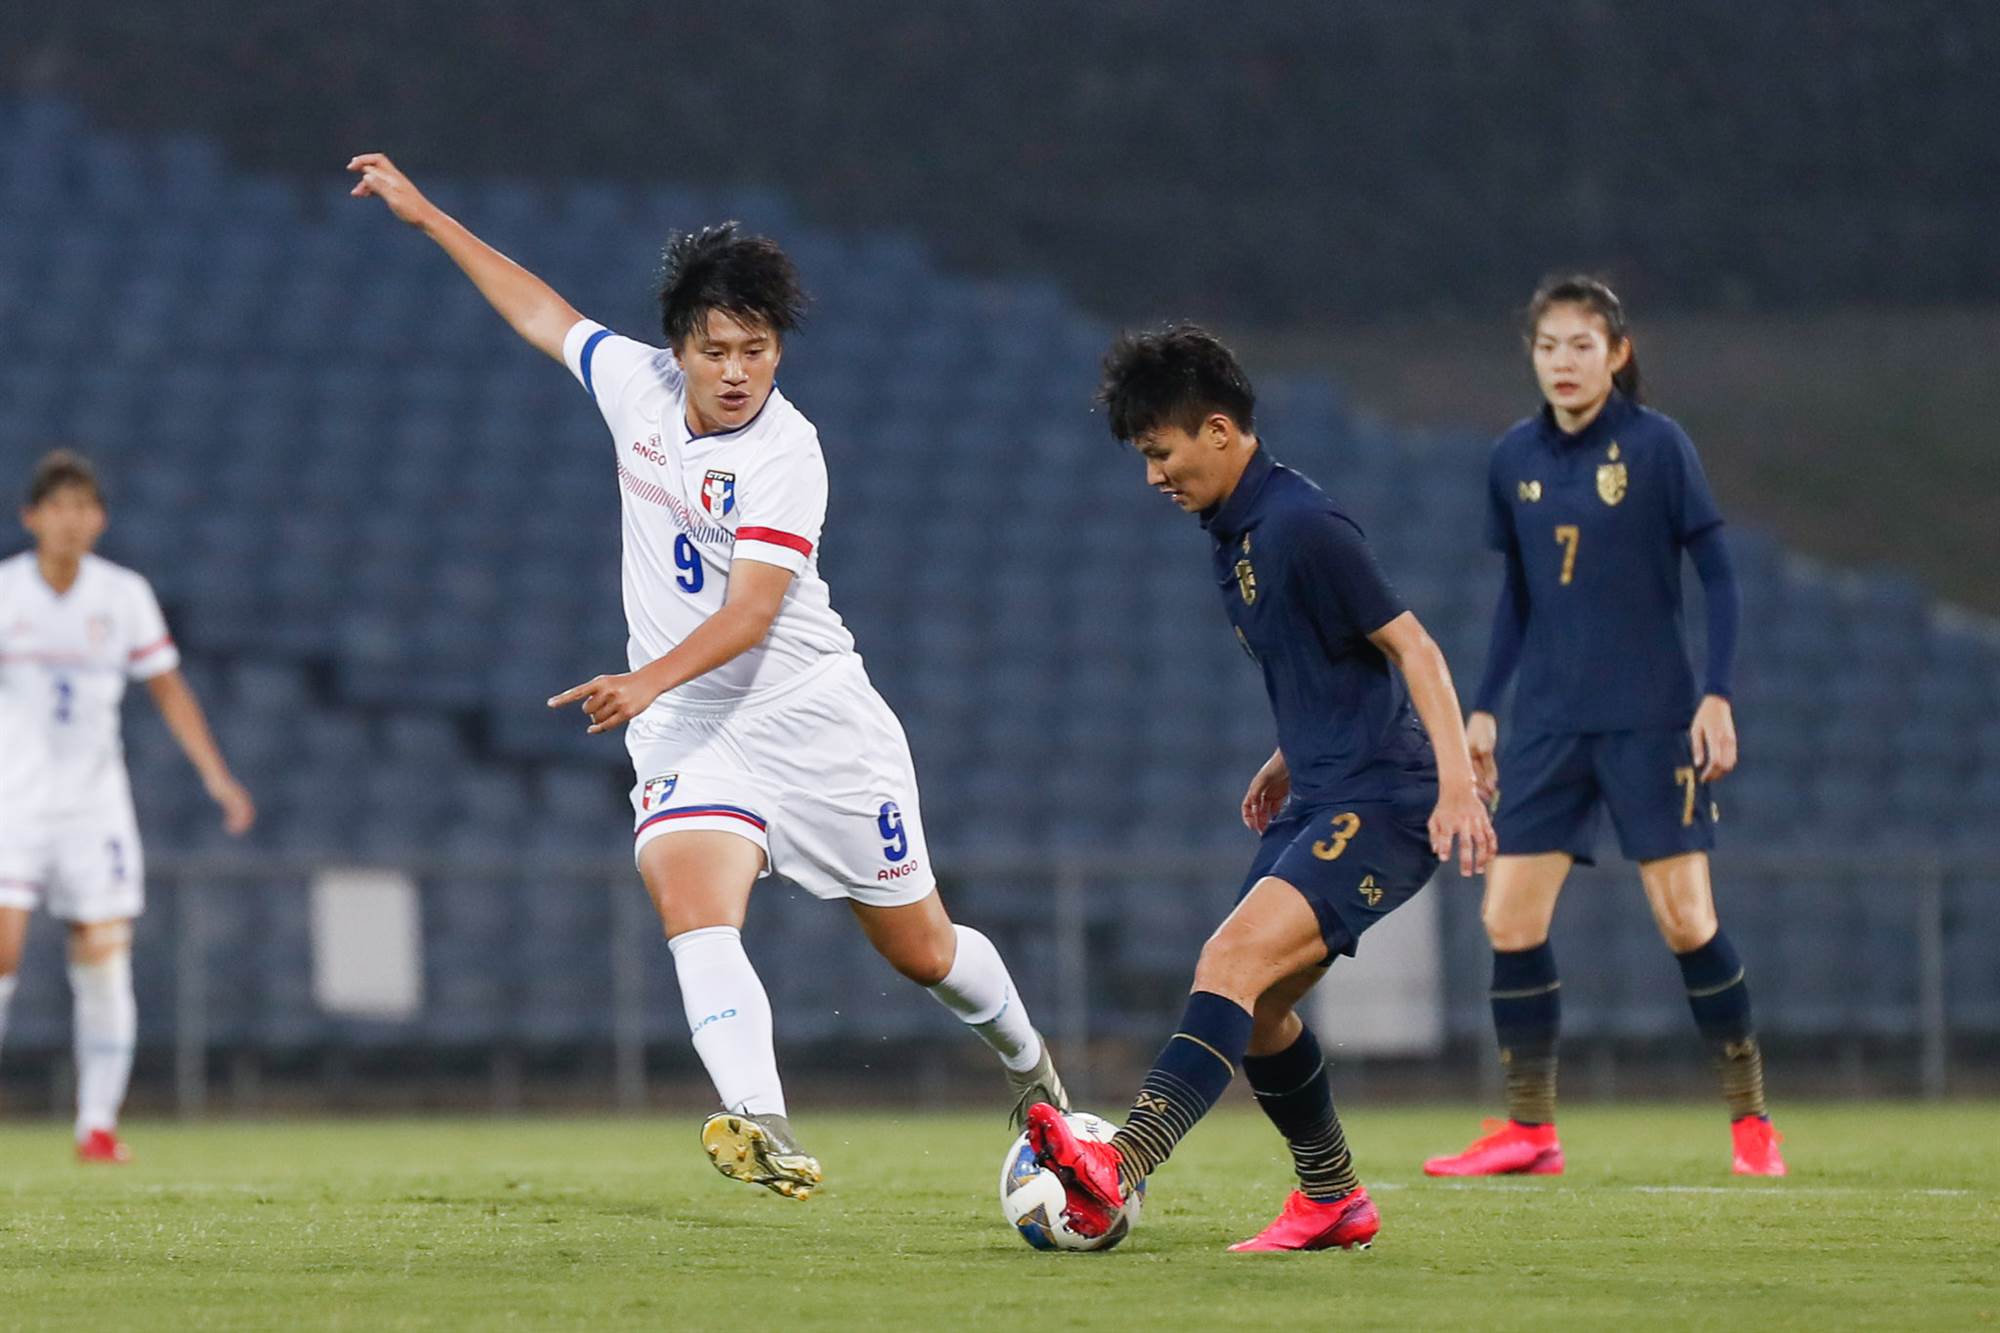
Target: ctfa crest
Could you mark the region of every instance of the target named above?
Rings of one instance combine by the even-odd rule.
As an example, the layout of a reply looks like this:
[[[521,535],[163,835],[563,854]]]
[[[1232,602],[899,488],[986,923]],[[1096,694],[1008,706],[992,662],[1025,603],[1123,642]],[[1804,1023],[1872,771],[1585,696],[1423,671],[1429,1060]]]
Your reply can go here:
[[[700,499],[704,510],[717,517],[724,517],[733,510],[735,499],[735,479],[733,473],[723,471],[709,470],[705,475],[700,494]]]
[[[1242,557],[1237,560],[1234,566],[1234,572],[1243,602],[1247,605],[1254,605],[1258,594],[1257,583],[1254,569],[1248,557],[1250,552],[1250,538],[1246,535],[1242,542]]]
[[[1599,465],[1596,472],[1596,487],[1600,498],[1605,504],[1615,506],[1625,497],[1628,484],[1628,474],[1626,464],[1621,460],[1619,447],[1615,442],[1610,446],[1607,457],[1610,461]]]
[[[103,614],[94,614],[88,618],[86,629],[88,637],[93,648],[101,647],[111,636],[113,625],[111,617]]]
[[[663,806],[672,795],[678,783],[678,773],[649,778],[642,786],[642,810],[649,811],[658,806]]]

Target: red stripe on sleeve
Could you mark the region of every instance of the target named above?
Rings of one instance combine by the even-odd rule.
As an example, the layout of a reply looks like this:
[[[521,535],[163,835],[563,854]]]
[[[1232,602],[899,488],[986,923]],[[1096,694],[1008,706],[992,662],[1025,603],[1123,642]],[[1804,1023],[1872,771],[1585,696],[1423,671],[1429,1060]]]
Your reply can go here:
[[[170,634],[151,644],[131,651],[128,659],[135,661],[160,649],[171,646],[173,642]]]
[[[810,556],[814,545],[810,541],[797,535],[766,527],[747,526],[737,529],[736,540],[752,540],[789,548],[804,556]]]

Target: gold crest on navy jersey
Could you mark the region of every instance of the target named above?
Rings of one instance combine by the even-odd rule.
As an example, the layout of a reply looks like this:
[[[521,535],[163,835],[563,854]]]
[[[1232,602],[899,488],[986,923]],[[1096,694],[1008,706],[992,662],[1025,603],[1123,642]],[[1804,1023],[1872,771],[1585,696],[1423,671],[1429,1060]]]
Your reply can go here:
[[[1519,499],[1524,502],[1534,503],[1541,501],[1543,488],[1540,480],[1519,481],[1517,492]]]
[[[1245,605],[1254,605],[1258,594],[1255,572],[1248,557],[1251,545],[1249,535],[1244,536],[1241,547],[1243,555],[1235,564],[1234,571],[1242,599]]]
[[[1621,459],[1619,446],[1614,442],[1610,445],[1607,455],[1608,461],[1598,466],[1596,473],[1596,487],[1601,500],[1608,506],[1616,506],[1625,496],[1628,484],[1627,466]]]

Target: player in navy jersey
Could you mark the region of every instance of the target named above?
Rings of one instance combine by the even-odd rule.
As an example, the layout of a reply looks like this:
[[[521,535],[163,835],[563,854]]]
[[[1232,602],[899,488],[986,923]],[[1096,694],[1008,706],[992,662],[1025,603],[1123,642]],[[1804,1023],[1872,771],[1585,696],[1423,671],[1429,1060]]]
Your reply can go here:
[[[1528,338],[1546,406],[1505,433],[1490,455],[1488,540],[1507,560],[1487,666],[1466,730],[1484,784],[1498,791],[1499,854],[1488,873],[1482,914],[1494,955],[1491,1002],[1507,1087],[1508,1121],[1460,1153],[1427,1161],[1426,1173],[1447,1176],[1561,1172],[1564,1163],[1554,1117],[1560,983],[1548,936],[1556,901],[1572,863],[1591,861],[1600,807],[1608,809],[1623,853],[1635,862],[1658,928],[1681,967],[1695,1021],[1718,1062],[1733,1128],[1734,1169],[1738,1174],[1783,1175],[1786,1168],[1765,1108],[1762,1065],[1740,959],[1719,927],[1708,868],[1715,813],[1708,785],[1732,771],[1738,757],[1729,686],[1740,604],[1718,510],[1690,440],[1672,420],[1639,404],[1638,371],[1622,305],[1604,282],[1575,276],[1546,283],[1529,304]],[[1692,558],[1707,599],[1708,663],[1699,701],[1683,635],[1681,580],[1682,551]],[[1496,709],[1517,666],[1519,679],[1506,749],[1496,761]]]
[[[1158,1167],[1242,1068],[1262,1107],[1289,1144],[1300,1183],[1274,1222],[1235,1251],[1365,1247],[1380,1228],[1378,1213],[1358,1179],[1334,1108],[1321,1048],[1294,1009],[1336,956],[1353,954],[1363,931],[1422,889],[1456,844],[1462,874],[1477,874],[1493,851],[1494,836],[1460,723],[1456,695],[1443,655],[1386,581],[1356,525],[1312,481],[1274,461],[1256,436],[1252,386],[1227,348],[1200,328],[1185,325],[1116,342],[1106,359],[1101,394],[1113,433],[1143,455],[1148,483],[1199,519],[1212,540],[1214,576],[1230,621],[1262,673],[1276,722],[1278,749],[1251,780],[1240,814],[1261,841],[1232,912],[1202,948],[1184,1017],[1146,1078],[1124,1125],[1108,1144],[1078,1140],[1051,1105],[1031,1109],[1028,1129],[1039,1159],[1065,1180],[1070,1225],[1093,1236],[1112,1226],[1134,1185]]]

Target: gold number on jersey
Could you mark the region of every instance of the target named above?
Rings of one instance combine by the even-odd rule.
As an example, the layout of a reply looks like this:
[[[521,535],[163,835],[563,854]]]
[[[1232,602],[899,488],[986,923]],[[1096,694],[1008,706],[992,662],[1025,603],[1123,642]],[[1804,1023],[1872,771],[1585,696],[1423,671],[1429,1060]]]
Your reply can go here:
[[[1691,826],[1694,822],[1697,781],[1696,770],[1690,766],[1681,766],[1674,770],[1674,780],[1683,787],[1683,816],[1681,822],[1683,826]]]
[[[1315,858],[1327,861],[1338,859],[1344,852],[1349,842],[1361,827],[1361,819],[1352,812],[1343,812],[1331,818],[1333,835],[1330,839],[1316,841],[1312,848]]]
[[[1577,551],[1580,540],[1580,527],[1572,524],[1564,524],[1555,526],[1554,533],[1555,540],[1565,547],[1559,581],[1561,585],[1569,585],[1573,582]]]

